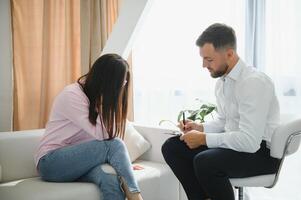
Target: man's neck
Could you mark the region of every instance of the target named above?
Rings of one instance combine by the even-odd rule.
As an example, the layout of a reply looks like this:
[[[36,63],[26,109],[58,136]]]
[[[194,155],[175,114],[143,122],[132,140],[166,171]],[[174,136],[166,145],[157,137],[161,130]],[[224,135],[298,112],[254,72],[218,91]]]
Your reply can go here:
[[[231,60],[230,61],[228,65],[229,66],[226,73],[227,74],[231,73],[230,72],[235,66],[238,62],[239,60],[239,56],[238,55],[234,55],[236,56]]]

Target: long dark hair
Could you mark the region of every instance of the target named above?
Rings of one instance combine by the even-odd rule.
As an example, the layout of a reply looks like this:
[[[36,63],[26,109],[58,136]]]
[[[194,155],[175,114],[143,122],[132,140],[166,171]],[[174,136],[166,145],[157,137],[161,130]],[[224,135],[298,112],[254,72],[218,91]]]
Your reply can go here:
[[[124,137],[125,126],[127,114],[128,100],[128,87],[130,79],[129,65],[122,57],[116,54],[106,54],[97,59],[88,73],[79,78],[77,82],[81,85],[83,91],[89,99],[89,121],[94,125],[96,125],[96,120],[99,115],[102,124],[106,129],[109,135],[109,139],[117,137]]]

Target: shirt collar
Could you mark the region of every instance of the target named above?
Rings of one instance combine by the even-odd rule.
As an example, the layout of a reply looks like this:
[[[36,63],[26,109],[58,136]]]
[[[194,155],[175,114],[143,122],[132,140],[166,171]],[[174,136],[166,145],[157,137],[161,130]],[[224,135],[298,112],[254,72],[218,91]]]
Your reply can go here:
[[[236,81],[238,78],[243,67],[245,67],[245,63],[240,59],[239,59],[235,66],[232,69],[226,76],[224,76],[225,79],[229,78]]]

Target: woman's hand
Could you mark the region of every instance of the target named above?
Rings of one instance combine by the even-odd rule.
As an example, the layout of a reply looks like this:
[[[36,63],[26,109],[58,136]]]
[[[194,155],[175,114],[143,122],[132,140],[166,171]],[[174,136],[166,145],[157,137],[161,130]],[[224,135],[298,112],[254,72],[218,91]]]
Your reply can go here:
[[[195,122],[191,120],[185,120],[185,126],[183,122],[184,121],[180,121],[178,125],[178,126],[183,133],[190,132],[188,131],[194,130],[198,131],[203,132],[203,125]]]

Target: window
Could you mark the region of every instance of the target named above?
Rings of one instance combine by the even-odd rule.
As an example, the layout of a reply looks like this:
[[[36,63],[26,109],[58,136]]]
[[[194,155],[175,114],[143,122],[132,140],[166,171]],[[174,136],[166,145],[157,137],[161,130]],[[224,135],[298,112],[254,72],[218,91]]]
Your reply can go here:
[[[267,0],[266,3],[266,25],[266,63],[265,72],[274,80],[280,104],[281,112],[291,114],[301,114],[301,108],[300,103],[301,101],[301,81],[300,77],[301,71],[300,48],[301,44],[301,14],[300,12],[301,2],[297,0],[286,1],[278,0]]]
[[[301,82],[300,78],[301,70],[300,49],[301,41],[301,12],[300,14],[301,1],[297,0],[286,1],[280,0],[266,0],[266,23],[265,65],[264,70],[272,79],[274,81],[280,105],[280,109],[282,114],[296,115],[301,116],[301,108],[300,104],[301,100]],[[288,199],[293,200],[301,200],[300,184],[301,170],[301,151],[299,147],[298,152],[286,158],[277,184],[272,190],[263,188],[248,188],[251,197],[255,199],[276,200]]]
[[[167,119],[175,121],[179,111],[183,109],[187,109],[197,105],[196,98],[214,103],[214,88],[216,80],[211,78],[207,70],[202,68],[202,60],[199,55],[198,48],[195,44],[197,38],[205,28],[214,23],[218,22],[225,23],[233,27],[236,31],[238,42],[238,53],[244,60],[244,53],[245,5],[244,1],[236,0],[230,2],[217,0],[207,1],[162,0],[155,1],[134,45],[133,50],[134,95],[135,117],[135,121],[139,123],[151,125],[158,125],[159,121],[163,119]]]

